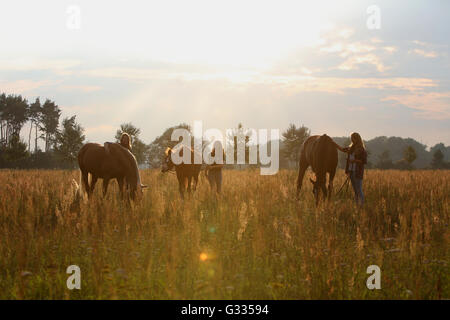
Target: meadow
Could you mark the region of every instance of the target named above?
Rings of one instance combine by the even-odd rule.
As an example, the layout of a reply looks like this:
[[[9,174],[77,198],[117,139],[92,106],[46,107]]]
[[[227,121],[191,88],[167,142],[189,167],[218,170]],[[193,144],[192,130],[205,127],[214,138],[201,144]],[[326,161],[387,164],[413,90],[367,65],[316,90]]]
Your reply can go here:
[[[316,209],[307,173],[300,201],[295,200],[296,171],[282,170],[274,176],[261,176],[256,169],[224,171],[223,193],[217,197],[210,189],[202,173],[198,190],[188,199],[181,201],[175,176],[154,170],[141,170],[142,181],[149,186],[140,202],[128,203],[119,199],[116,181],[112,182],[106,199],[101,197],[101,183],[97,184],[95,195],[89,203],[74,202],[72,179],[80,180],[78,171],[0,170],[0,299],[450,299],[449,262],[449,223],[450,171],[421,171],[367,170],[364,182],[366,205],[360,211],[354,204],[351,188],[334,197],[329,203],[321,203]],[[366,287],[367,269],[371,264],[381,267],[381,290],[370,290]],[[81,270],[81,290],[68,290],[66,268],[70,265],[78,265]],[[340,170],[335,180],[335,192],[340,187],[346,175]]]

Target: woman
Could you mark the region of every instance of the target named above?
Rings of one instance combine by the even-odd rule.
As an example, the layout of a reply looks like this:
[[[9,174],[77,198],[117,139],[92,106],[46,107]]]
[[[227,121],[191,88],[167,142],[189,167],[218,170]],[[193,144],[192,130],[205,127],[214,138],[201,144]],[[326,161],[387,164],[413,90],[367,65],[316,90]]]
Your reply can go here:
[[[121,145],[131,151],[131,139],[129,135],[130,134],[124,133],[121,134],[120,143]]]
[[[209,182],[210,186],[212,190],[216,187],[216,191],[219,195],[221,193],[222,183],[222,178],[223,160],[221,164],[214,161],[213,163],[207,166],[205,170],[205,174]],[[223,157],[222,159],[225,159],[225,155],[224,151],[220,142],[216,142],[219,144],[217,144],[218,150],[222,149]],[[215,157],[216,147],[216,146],[214,146],[211,152],[211,157]]]
[[[127,149],[131,152],[132,151],[131,144],[131,137],[126,133],[122,133],[120,139],[119,144],[123,147]],[[105,142],[104,145],[105,148],[107,153],[109,153],[109,149],[108,148],[109,144],[112,144],[112,142]]]
[[[367,162],[367,152],[363,141],[359,133],[353,132],[350,137],[351,138],[351,142],[350,147],[342,148],[338,145],[338,149],[348,154],[346,164],[345,173],[349,176],[355,195],[355,202],[361,206],[364,204],[364,194],[362,188],[362,184],[364,173],[364,166]]]

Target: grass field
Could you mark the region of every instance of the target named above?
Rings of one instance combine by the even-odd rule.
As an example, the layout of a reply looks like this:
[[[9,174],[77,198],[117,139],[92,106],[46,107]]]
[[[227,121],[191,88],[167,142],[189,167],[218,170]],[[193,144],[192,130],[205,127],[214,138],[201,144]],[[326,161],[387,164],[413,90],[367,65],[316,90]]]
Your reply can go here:
[[[366,206],[362,211],[356,208],[349,190],[316,208],[307,175],[304,180],[301,202],[295,200],[296,171],[281,171],[275,176],[259,176],[259,170],[224,171],[223,195],[215,198],[202,175],[196,194],[184,201],[180,200],[175,176],[154,170],[141,171],[143,182],[149,186],[141,203],[128,204],[119,199],[115,181],[106,199],[101,198],[99,182],[93,200],[87,204],[73,205],[71,179],[79,179],[79,171],[0,171],[0,299],[450,299],[449,262],[449,223],[450,171],[366,171],[364,186]],[[381,290],[370,290],[366,288],[367,267],[374,264],[381,268]],[[66,268],[73,264],[81,267],[81,290],[68,290]],[[334,183],[337,190],[345,179],[340,170]]]

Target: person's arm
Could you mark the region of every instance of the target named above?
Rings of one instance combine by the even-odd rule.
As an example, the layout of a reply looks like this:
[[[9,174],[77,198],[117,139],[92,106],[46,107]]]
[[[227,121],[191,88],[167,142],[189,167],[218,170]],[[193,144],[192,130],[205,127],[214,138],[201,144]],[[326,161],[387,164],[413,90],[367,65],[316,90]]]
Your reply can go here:
[[[337,149],[341,151],[342,152],[347,153],[348,151],[348,147],[346,147],[344,148],[339,145],[335,142],[333,141]]]

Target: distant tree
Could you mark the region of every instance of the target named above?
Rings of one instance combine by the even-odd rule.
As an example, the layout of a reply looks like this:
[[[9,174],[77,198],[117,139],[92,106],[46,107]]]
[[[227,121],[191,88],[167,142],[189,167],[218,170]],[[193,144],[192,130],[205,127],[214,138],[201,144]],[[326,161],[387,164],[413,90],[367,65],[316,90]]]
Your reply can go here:
[[[132,149],[138,163],[139,164],[143,164],[147,162],[148,162],[148,158],[149,146],[142,141],[138,138],[135,138]]]
[[[142,164],[146,162],[148,155],[149,147],[144,142],[139,139],[139,136],[141,132],[139,128],[135,127],[132,123],[125,123],[120,125],[120,128],[116,132],[115,138],[118,143],[122,134],[122,133],[126,133],[130,135],[131,139],[132,147],[132,152],[135,156],[138,164]]]
[[[389,169],[393,168],[393,164],[392,160],[390,156],[390,151],[388,150],[384,150],[378,157],[378,161],[376,165],[377,168],[382,169]]]
[[[116,141],[120,141],[120,138],[123,132],[129,134],[132,139],[132,141],[139,136],[141,132],[139,128],[135,127],[132,123],[124,123],[120,125],[120,129],[117,130],[116,133],[115,137]]]
[[[191,131],[190,126],[184,123],[166,129],[161,136],[159,136],[149,145],[148,156],[148,164],[153,168],[157,168],[161,166],[164,155],[164,152],[167,147],[174,147],[179,141],[171,141],[171,137],[173,130],[178,129],[185,129]]]
[[[7,106],[10,118],[9,119],[12,131],[11,132],[12,135],[19,136],[21,129],[26,121],[28,120],[28,104],[27,100],[20,95],[16,96],[15,95],[11,95],[7,97]]]
[[[437,169],[445,168],[446,166],[445,162],[444,161],[444,155],[440,149],[437,149],[433,154],[433,158],[431,164],[432,168]]]
[[[8,145],[9,139],[13,136],[19,136],[21,129],[28,118],[28,105],[27,100],[23,98],[19,95],[8,95],[2,94],[0,97],[0,117],[1,137],[2,143],[4,146]]]
[[[82,146],[86,136],[83,135],[84,129],[80,125],[76,123],[76,116],[72,116],[71,118],[65,118],[62,122],[62,128],[61,132],[57,134],[55,153],[66,163],[73,167],[74,167],[77,159],[78,152]]]
[[[390,137],[380,136],[367,141],[365,141],[366,147],[372,151],[372,155],[368,157],[368,161],[373,161],[371,162],[377,163],[380,155],[384,150],[389,150],[391,158],[394,164],[399,160],[404,158],[404,150],[409,146],[413,147],[416,153],[417,158],[414,162],[414,167],[424,167],[429,166],[432,158],[432,154],[427,150],[427,146],[420,143],[410,138]]]
[[[0,96],[0,147],[6,147],[6,142],[5,129],[4,131],[6,124],[5,114],[6,108],[6,96],[3,92]]]
[[[249,143],[252,136],[252,132],[244,127],[241,122],[235,127],[228,136],[226,141],[233,141],[233,145],[234,161],[235,164],[240,167],[245,166],[250,163],[250,148]],[[245,164],[237,164],[238,156],[238,146],[244,143],[244,160]],[[225,151],[230,146],[224,146]]]
[[[410,165],[416,160],[417,156],[415,149],[411,146],[408,146],[408,147],[404,149],[403,155],[403,159]]]
[[[50,150],[51,146],[56,142],[56,138],[58,131],[59,118],[61,113],[60,108],[52,100],[47,99],[43,105],[42,105],[40,121],[40,129],[44,132],[45,150],[46,152]]]
[[[283,143],[283,148],[281,151],[282,155],[289,160],[295,162],[293,163],[298,163],[300,155],[300,150],[303,143],[310,135],[310,131],[307,127],[303,126],[297,128],[294,124],[290,124],[288,128],[282,133]]]
[[[0,153],[1,157],[1,161],[2,163],[13,162],[28,157],[27,146],[24,142],[20,140],[20,136],[18,135],[12,135],[10,138],[6,147],[2,147]]]
[[[30,150],[31,140],[31,136],[33,127],[33,125],[35,129],[34,148],[34,152],[37,152],[38,148],[38,138],[39,124],[41,120],[42,116],[42,108],[39,97],[38,99],[37,97],[34,103],[30,104],[29,111],[30,128],[29,135],[29,152]]]

